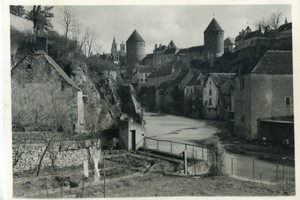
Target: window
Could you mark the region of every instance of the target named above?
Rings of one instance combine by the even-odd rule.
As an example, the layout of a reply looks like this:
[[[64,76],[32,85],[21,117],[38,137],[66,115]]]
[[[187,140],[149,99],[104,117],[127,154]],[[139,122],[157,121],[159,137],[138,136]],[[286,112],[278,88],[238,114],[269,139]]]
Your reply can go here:
[[[29,70],[33,68],[32,67],[31,64],[28,64],[26,68],[27,69]]]
[[[242,115],[241,120],[243,122],[245,122],[245,117],[246,116]]]
[[[147,78],[146,77],[145,82],[147,82]]]
[[[212,105],[212,98],[209,98],[209,105]]]
[[[141,82],[143,82],[143,79],[140,79]]]
[[[291,104],[291,100],[290,97],[286,97],[285,101],[287,106],[289,106]]]
[[[209,95],[212,95],[212,90],[210,89],[209,91]]]

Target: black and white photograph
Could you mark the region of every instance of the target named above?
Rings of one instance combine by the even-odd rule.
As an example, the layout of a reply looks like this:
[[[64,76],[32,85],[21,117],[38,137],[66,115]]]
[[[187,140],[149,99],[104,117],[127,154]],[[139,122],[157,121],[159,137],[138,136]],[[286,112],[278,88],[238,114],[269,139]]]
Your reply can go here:
[[[7,29],[9,40],[3,51],[9,51],[6,81],[4,85],[10,92],[5,95],[10,101],[8,109],[10,123],[6,123],[4,133],[9,150],[5,153],[11,179],[11,198],[34,199],[90,198],[161,197],[249,197],[296,197],[296,133],[294,116],[296,107],[294,79],[295,66],[293,51],[296,47],[293,26],[295,18],[293,1],[277,1],[252,4],[221,4],[204,4],[186,1],[175,4],[161,2],[154,4],[137,4],[135,0],[125,4],[115,2],[93,5],[84,2],[67,4],[59,1],[24,3],[20,2],[2,6],[8,14]]]

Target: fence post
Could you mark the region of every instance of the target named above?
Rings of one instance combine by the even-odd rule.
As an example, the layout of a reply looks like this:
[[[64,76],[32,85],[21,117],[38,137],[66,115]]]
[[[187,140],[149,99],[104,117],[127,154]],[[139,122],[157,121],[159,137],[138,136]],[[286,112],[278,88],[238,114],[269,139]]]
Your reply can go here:
[[[202,160],[204,160],[204,157],[203,159],[204,155],[203,148],[202,146]]]
[[[185,150],[183,151],[184,165],[184,174],[187,174],[187,153],[186,155],[187,151]]]
[[[262,178],[262,174],[260,172],[260,181]]]
[[[194,147],[193,145],[193,150],[192,157],[195,158],[195,154]]]
[[[187,144],[185,144],[185,150],[187,150]]]
[[[278,163],[276,163],[276,182],[278,182]]]
[[[231,158],[231,175],[233,175],[233,158]]]
[[[103,155],[103,163],[104,175],[103,173],[104,177],[104,190],[103,195],[105,199],[106,196],[106,175],[105,166],[106,168],[105,163],[105,158]]]
[[[171,144],[171,154],[173,151],[172,152],[173,148],[172,145],[173,147],[172,143],[173,145],[172,140],[170,146]]]
[[[253,161],[253,180],[255,177],[255,161]]]
[[[157,140],[157,150],[159,150],[159,140]]]
[[[284,163],[282,164],[283,170],[283,181],[285,177],[285,172]]]

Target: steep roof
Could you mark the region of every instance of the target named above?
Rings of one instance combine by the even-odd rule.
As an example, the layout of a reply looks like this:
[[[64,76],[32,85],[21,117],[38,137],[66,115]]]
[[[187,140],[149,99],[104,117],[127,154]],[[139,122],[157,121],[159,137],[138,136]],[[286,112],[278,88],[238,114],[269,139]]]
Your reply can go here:
[[[259,30],[255,31],[249,33],[245,36],[244,40],[254,37],[265,37],[265,35]]]
[[[230,89],[231,83],[230,83],[232,79],[236,74],[234,73],[210,73],[209,75],[215,84],[220,90],[223,95],[230,95]]]
[[[258,63],[251,73],[262,74],[293,74],[293,72],[292,51],[268,50],[264,55]]]
[[[181,72],[179,75],[174,81],[175,85],[177,83],[179,83],[185,78],[188,73],[188,71],[183,71],[185,72]]]
[[[138,30],[134,30],[133,32],[128,39],[127,42],[145,42],[141,36],[137,31]]]
[[[186,85],[186,86],[190,86],[194,85],[199,75],[200,74],[194,74],[192,78],[190,79]]]
[[[148,78],[155,77],[164,76],[169,74],[173,72],[172,71],[173,66],[172,65],[168,65],[166,66],[165,66],[161,68],[159,68],[159,69],[152,72],[148,77]]]
[[[137,72],[144,73],[151,73],[153,71],[153,67],[149,65],[138,65],[137,68]]]
[[[172,39],[168,45],[168,49],[176,48],[175,49],[177,48],[174,42],[173,41]]]
[[[288,23],[281,25],[278,29],[279,33],[280,32],[292,29],[292,22]]]
[[[27,55],[26,57],[29,56],[33,55],[40,56],[44,57],[47,61],[58,73],[67,83],[78,90],[81,90],[76,84],[64,71],[52,58],[42,51],[39,50]],[[21,60],[14,68],[10,69],[13,70],[18,67],[18,65],[22,63],[22,61]]]
[[[224,32],[220,25],[218,23],[214,17],[204,32],[213,31],[223,31]]]
[[[172,54],[176,53],[176,48],[170,48],[172,49],[168,49],[163,53],[166,54]]]
[[[232,38],[229,37],[225,39],[224,42],[224,46],[233,45],[235,44],[235,40],[236,39]]]

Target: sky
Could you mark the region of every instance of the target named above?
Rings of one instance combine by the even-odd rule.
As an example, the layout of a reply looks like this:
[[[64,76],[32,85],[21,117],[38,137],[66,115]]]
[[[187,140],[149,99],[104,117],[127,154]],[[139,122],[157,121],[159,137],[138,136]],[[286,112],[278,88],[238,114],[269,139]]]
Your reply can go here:
[[[97,48],[100,52],[110,52],[112,42],[114,35],[119,46],[122,41],[126,42],[132,32],[136,29],[146,42],[146,53],[152,53],[155,44],[163,44],[167,45],[172,39],[178,48],[184,48],[194,46],[203,45],[204,35],[202,34],[214,16],[224,31],[224,40],[228,37],[236,37],[240,31],[248,25],[254,30],[256,22],[262,18],[267,18],[273,12],[278,11],[282,13],[282,24],[287,16],[287,21],[291,21],[291,7],[288,5],[186,5],[144,6],[131,6],[127,5],[107,6],[103,5],[101,6],[68,6],[75,14],[77,20],[85,26],[96,31],[99,36],[97,42],[101,49]],[[55,16],[52,20],[55,30],[62,33],[60,6],[55,6],[53,11]]]

